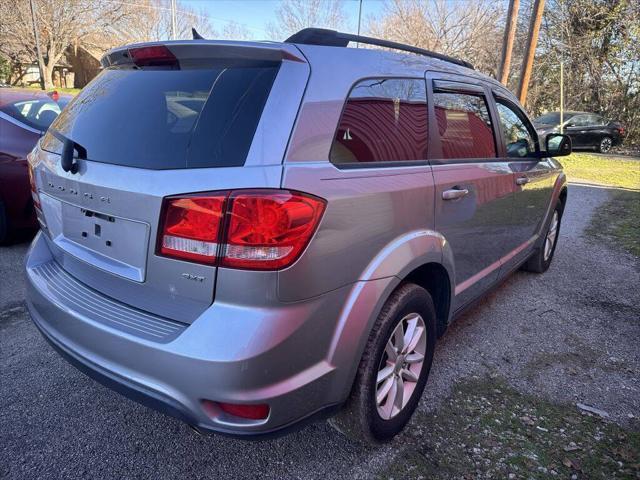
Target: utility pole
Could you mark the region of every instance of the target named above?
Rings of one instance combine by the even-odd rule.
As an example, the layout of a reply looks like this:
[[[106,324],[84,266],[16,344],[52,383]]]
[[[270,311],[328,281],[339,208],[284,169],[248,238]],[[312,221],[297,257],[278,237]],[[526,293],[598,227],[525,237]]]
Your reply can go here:
[[[360,0],[359,2],[358,21],[357,31],[357,35],[360,36],[361,24],[362,4],[363,0]],[[356,48],[359,48],[359,42],[356,43]]]
[[[170,4],[171,10],[171,38],[172,40],[176,40],[176,0],[171,0]]]
[[[564,133],[563,128],[564,130],[564,85],[563,58],[560,61],[560,134]]]
[[[531,19],[527,44],[520,77],[520,81],[518,91],[518,98],[523,106],[526,102],[527,95],[530,80],[539,33],[540,26],[544,9],[545,0],[535,0],[534,4],[533,13]]]
[[[507,85],[510,69],[513,46],[517,23],[520,0],[510,0],[508,10],[503,41],[502,53],[498,75],[498,79],[502,84]]]
[[[564,132],[564,53],[565,49],[564,40],[564,5],[562,0],[560,0],[560,8],[562,15],[561,45],[560,52],[560,118],[560,133],[563,134]]]
[[[30,7],[35,40],[36,46],[37,57],[40,79],[41,89],[45,91],[44,65],[44,62],[40,46],[39,32],[37,27],[34,0],[30,0]]]

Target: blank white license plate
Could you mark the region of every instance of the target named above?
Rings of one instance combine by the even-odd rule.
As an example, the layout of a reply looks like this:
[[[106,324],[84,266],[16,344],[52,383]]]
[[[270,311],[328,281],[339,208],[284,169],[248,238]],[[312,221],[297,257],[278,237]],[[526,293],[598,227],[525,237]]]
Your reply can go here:
[[[85,209],[59,200],[44,194],[41,199],[46,222],[52,238],[57,245],[70,254],[103,270],[140,282],[144,280],[146,260],[149,241],[149,228],[148,224]]]

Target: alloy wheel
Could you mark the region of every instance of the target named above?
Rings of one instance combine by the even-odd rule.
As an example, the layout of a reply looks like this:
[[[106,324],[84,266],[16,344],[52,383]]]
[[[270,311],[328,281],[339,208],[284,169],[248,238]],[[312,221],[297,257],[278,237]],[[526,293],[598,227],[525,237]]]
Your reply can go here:
[[[600,150],[603,154],[607,152],[611,149],[612,145],[612,141],[610,138],[606,137],[601,140],[600,145]]]
[[[381,418],[388,420],[396,416],[408,403],[415,389],[421,374],[424,362],[427,342],[427,329],[423,319],[418,313],[412,313],[405,316],[398,324],[387,341],[383,355],[378,370],[375,390],[377,411]]]
[[[550,257],[553,250],[553,247],[557,238],[559,219],[558,210],[554,211],[552,220],[545,240],[544,251],[544,262],[548,261]]]

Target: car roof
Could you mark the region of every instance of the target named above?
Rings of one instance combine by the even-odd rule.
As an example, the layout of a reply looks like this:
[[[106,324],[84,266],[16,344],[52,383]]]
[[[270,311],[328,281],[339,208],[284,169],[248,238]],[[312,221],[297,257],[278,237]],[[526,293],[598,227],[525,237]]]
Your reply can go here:
[[[482,82],[506,96],[515,103],[519,103],[515,95],[497,80],[474,69],[436,58],[417,54],[378,48],[359,48],[326,46],[302,44],[293,44],[299,48],[311,65],[312,71],[316,68],[324,68],[336,71],[337,64],[344,68],[337,71],[355,80],[360,78],[375,77],[424,77],[425,72],[434,72],[443,74],[443,79],[447,76],[460,77],[459,81],[470,80]]]
[[[460,64],[434,57],[384,48],[359,48],[301,43],[261,41],[211,40],[197,39],[137,43],[117,47],[105,53],[101,60],[101,65],[105,68],[131,62],[131,57],[126,53],[128,49],[164,45],[179,59],[208,58],[234,58],[273,60],[289,60],[309,63],[312,71],[316,69],[328,69],[354,81],[369,77],[422,77],[428,71],[440,73],[444,75],[465,77],[474,81],[483,82],[519,105],[516,96],[496,79]]]
[[[51,92],[27,88],[0,88],[0,107],[11,103],[19,101],[43,99],[53,100],[49,94]],[[74,96],[67,94],[59,93],[59,97],[62,99],[66,99],[70,100]]]
[[[565,111],[564,110],[563,115],[570,115],[575,116],[573,115],[587,114],[600,115],[595,113],[582,111]],[[560,114],[560,111],[551,111],[545,113],[539,116],[550,114]]]
[[[225,50],[236,50],[238,55],[275,59],[285,59],[295,60],[295,54],[303,54],[309,62],[317,67],[322,62],[330,68],[334,60],[343,59],[354,62],[354,69],[370,75],[406,73],[423,74],[427,70],[438,70],[447,73],[457,73],[482,80],[504,89],[503,85],[495,79],[471,68],[434,57],[380,48],[359,48],[286,42],[261,41],[211,40],[199,39],[195,40],[183,40],[136,43],[117,47],[105,53],[101,61],[104,68],[121,62],[121,53],[133,47],[137,48],[164,45],[180,58],[179,53],[190,52],[184,48],[208,48],[211,55],[221,54]],[[310,57],[312,52],[317,53],[312,60]],[[265,56],[267,51],[273,54],[269,57]],[[259,51],[266,52],[260,55]]]

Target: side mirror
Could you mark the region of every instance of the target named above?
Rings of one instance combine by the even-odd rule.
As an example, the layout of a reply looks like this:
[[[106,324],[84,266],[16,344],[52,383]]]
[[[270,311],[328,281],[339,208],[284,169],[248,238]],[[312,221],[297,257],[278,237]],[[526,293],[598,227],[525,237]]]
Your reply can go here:
[[[547,135],[545,140],[547,156],[566,156],[571,154],[572,150],[572,146],[570,137],[563,134],[551,133]]]

